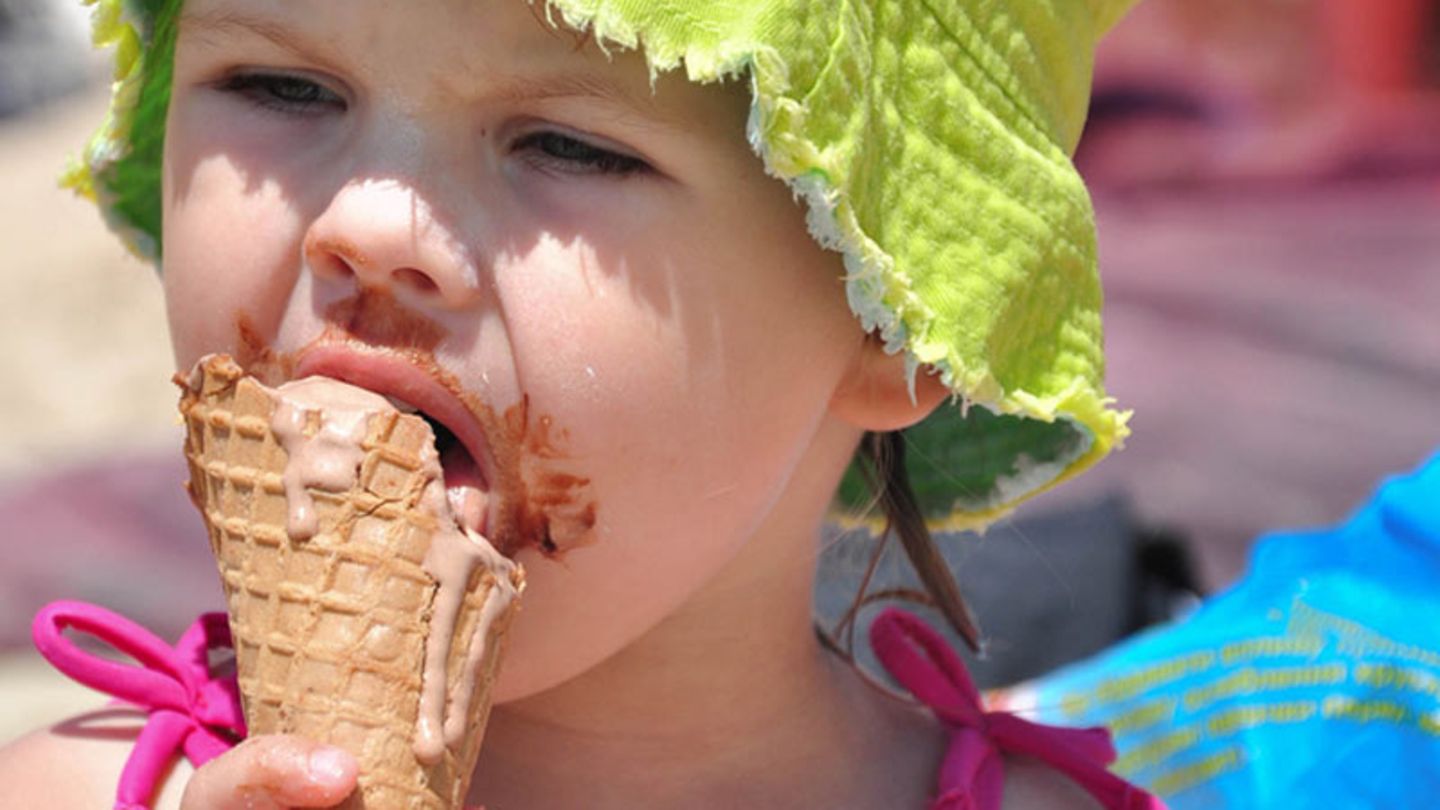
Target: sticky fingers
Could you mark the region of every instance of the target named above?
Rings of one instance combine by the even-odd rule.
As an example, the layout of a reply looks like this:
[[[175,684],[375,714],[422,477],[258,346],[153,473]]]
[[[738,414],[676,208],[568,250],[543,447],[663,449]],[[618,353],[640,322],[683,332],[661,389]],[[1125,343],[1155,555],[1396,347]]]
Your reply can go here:
[[[200,768],[188,784],[181,803],[181,810],[287,810],[291,808],[329,808],[345,799],[355,788],[358,772],[356,760],[344,750],[285,735],[256,736]]]

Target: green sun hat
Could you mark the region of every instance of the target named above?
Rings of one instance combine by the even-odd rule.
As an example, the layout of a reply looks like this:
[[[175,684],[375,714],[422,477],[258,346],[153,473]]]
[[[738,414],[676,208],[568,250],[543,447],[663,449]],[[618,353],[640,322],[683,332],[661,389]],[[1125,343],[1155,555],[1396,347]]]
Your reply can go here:
[[[808,206],[808,229],[819,243],[844,255],[848,301],[864,329],[878,334],[891,352],[905,352],[910,380],[929,365],[953,393],[955,401],[907,432],[909,475],[933,529],[982,529],[1023,501],[1087,469],[1124,441],[1128,416],[1106,394],[1094,217],[1088,193],[1071,160],[1086,117],[1095,43],[1136,0],[532,0],[554,24],[591,32],[602,48],[642,50],[653,74],[681,69],[695,82],[748,79],[753,98],[747,137],[769,173],[787,183]],[[87,0],[94,8],[94,42],[115,48],[116,70],[111,113],[63,182],[97,201],[108,223],[138,256],[160,263],[162,150],[179,0]],[[867,498],[853,473],[841,487],[840,504],[858,505]]]

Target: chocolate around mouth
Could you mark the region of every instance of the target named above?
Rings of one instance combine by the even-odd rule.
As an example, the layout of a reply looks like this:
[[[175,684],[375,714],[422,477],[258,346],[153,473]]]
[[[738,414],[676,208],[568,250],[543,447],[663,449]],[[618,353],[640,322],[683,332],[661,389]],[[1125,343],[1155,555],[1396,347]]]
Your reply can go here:
[[[486,537],[506,556],[512,557],[528,546],[553,559],[593,541],[597,510],[588,477],[571,471],[566,444],[569,432],[554,425],[550,416],[531,414],[528,395],[501,412],[464,389],[427,351],[372,345],[327,334],[296,353],[271,351],[259,365],[273,385],[308,376],[325,376],[387,397],[398,410],[423,417],[434,431],[447,500],[457,523]]]

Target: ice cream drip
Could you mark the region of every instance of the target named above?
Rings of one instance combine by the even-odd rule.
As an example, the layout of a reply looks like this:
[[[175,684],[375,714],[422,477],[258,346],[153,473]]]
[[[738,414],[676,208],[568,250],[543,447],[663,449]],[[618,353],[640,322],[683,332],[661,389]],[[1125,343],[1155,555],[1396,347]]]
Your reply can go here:
[[[308,540],[318,531],[319,520],[309,488],[335,493],[347,491],[356,484],[360,464],[366,454],[363,446],[370,415],[390,407],[384,398],[365,390],[321,378],[308,378],[283,385],[275,392],[276,406],[270,426],[288,457],[283,479],[288,510],[287,532],[292,541]],[[311,418],[319,418],[318,430],[309,431]]]
[[[515,563],[500,553],[483,535],[458,524],[453,494],[447,492],[439,458],[433,443],[423,458],[424,489],[419,502],[423,511],[435,517],[435,526],[421,567],[435,582],[426,640],[413,748],[417,759],[429,765],[439,761],[447,748],[459,746],[465,739],[467,715],[475,694],[491,628],[518,597],[522,578]],[[268,390],[276,403],[270,426],[287,456],[283,477],[287,508],[287,532],[293,542],[309,540],[319,532],[319,517],[310,490],[344,493],[356,485],[366,453],[365,443],[373,420],[397,410],[383,395],[325,377],[311,377]],[[462,669],[452,680],[450,661],[466,597],[477,570],[486,571],[491,583],[470,639]],[[470,492],[466,509],[482,509],[472,501],[479,496]]]
[[[439,760],[447,746],[456,746],[464,739],[467,714],[477,685],[478,670],[483,659],[490,626],[519,594],[512,575],[516,565],[498,553],[489,542],[476,533],[448,526],[436,533],[424,562],[424,569],[435,578],[438,585],[432,605],[431,630],[426,642],[425,667],[413,750],[421,762],[432,763]],[[477,566],[491,570],[494,579],[475,627],[458,683],[450,692],[447,706],[447,666],[467,586]]]

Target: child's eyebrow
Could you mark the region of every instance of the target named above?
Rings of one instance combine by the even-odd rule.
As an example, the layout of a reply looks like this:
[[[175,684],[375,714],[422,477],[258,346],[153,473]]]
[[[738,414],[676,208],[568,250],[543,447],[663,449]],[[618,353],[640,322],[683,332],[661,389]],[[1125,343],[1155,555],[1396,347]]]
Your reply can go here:
[[[652,95],[637,95],[616,83],[594,75],[585,73],[562,73],[538,77],[512,76],[502,79],[495,88],[485,94],[488,99],[507,102],[520,102],[575,98],[595,98],[632,111],[652,122],[679,129],[677,118],[659,107]]]
[[[637,94],[606,78],[588,73],[573,72],[531,77],[514,75],[500,78],[484,94],[485,99],[504,102],[528,102],[575,98],[595,98],[636,113],[648,121],[674,129],[684,129],[681,120],[663,110],[656,102],[652,94]],[[201,35],[247,33],[258,36],[299,57],[316,61],[330,69],[343,62],[321,43],[309,41],[273,20],[227,10],[187,11],[181,13],[179,24],[189,32]]]
[[[299,57],[317,61],[332,69],[340,61],[330,52],[297,36],[283,25],[262,17],[244,15],[233,11],[217,10],[198,12],[186,9],[181,12],[177,25],[189,33],[218,35],[240,33],[254,34]]]

